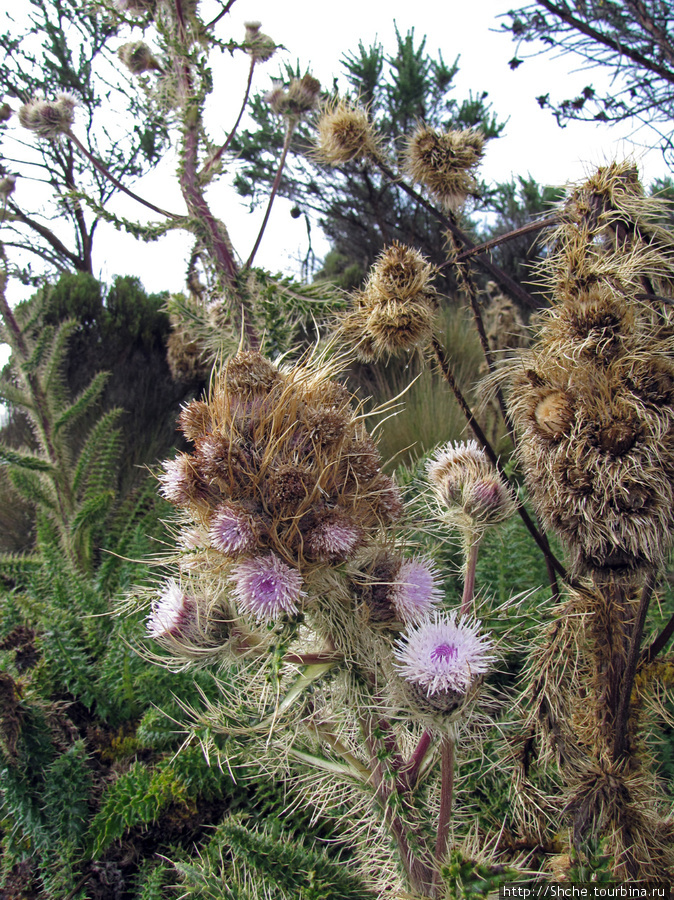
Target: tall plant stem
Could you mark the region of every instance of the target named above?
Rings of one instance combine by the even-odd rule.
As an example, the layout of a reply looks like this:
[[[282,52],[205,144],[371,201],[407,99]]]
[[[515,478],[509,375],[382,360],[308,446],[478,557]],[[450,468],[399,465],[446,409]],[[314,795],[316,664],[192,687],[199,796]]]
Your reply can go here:
[[[434,888],[433,896],[438,896],[440,877],[440,869],[441,863],[447,853],[447,847],[451,818],[454,787],[455,743],[452,737],[446,735],[442,738],[440,747],[441,763],[441,786],[440,805],[435,852]]]
[[[474,602],[476,567],[477,563],[479,547],[481,540],[480,536],[473,535],[467,554],[466,561],[466,573],[465,575],[461,607],[460,609],[461,615],[469,615],[473,608]]]
[[[427,755],[432,743],[432,734],[429,730],[425,730],[422,734],[416,747],[407,764],[402,767],[398,780],[400,791],[409,791],[414,788],[418,779],[421,767]]]
[[[237,288],[238,269],[225,226],[213,214],[205,198],[197,167],[201,127],[201,115],[194,98],[193,79],[187,52],[183,58],[177,51],[174,62],[179,88],[179,95],[182,99],[183,142],[180,187],[196,231],[210,255],[222,287],[228,290],[230,311],[234,319],[241,327],[242,334],[251,349],[258,349],[260,341],[253,324],[252,312],[249,303]],[[178,45],[187,49],[189,41],[187,27],[182,7],[182,0],[173,0],[178,26]]]
[[[245,265],[245,269],[251,267],[256,254],[267,226],[273,204],[281,182],[282,175],[290,145],[293,133],[297,123],[295,119],[289,119],[288,122],[281,155],[269,198],[263,221],[253,248]]]
[[[432,340],[432,347],[443,377],[454,394],[455,398],[475,436],[504,480],[509,484],[509,480],[498,457],[486,436],[482,430],[458,385],[442,347],[435,336]],[[556,573],[565,579],[567,574],[564,567],[552,552],[546,537],[536,526],[522,504],[518,502],[516,507],[523,522],[541,550],[549,564],[548,569],[552,591],[555,598],[560,594],[556,579]]]
[[[163,216],[173,219],[179,219],[184,217],[177,214],[172,213],[156,206],[138,195],[124,185],[108,170],[106,166],[93,156],[77,137],[71,132],[67,132],[67,137],[91,163],[97,171],[110,181],[116,188],[139,203],[153,211]]]
[[[642,588],[640,600],[630,634],[628,653],[623,672],[615,721],[613,756],[617,760],[629,753],[628,738],[628,725],[631,696],[640,655],[640,647],[646,618],[656,581],[656,573],[649,573],[646,577]]]
[[[210,158],[204,165],[200,173],[200,179],[203,180],[208,174],[213,166],[219,161],[230,145],[235,135],[242,118],[244,112],[249,98],[255,64],[255,59],[252,57],[243,100],[236,120],[224,143]]]
[[[474,249],[475,245],[457,224],[455,216],[442,213],[413,188],[397,176],[382,159],[375,158],[375,163],[385,175],[433,216],[453,235],[463,248],[470,250]],[[477,264],[486,271],[510,294],[526,306],[532,309],[537,309],[538,305],[532,296],[526,291],[505,272],[484,256],[478,256],[476,260]]]

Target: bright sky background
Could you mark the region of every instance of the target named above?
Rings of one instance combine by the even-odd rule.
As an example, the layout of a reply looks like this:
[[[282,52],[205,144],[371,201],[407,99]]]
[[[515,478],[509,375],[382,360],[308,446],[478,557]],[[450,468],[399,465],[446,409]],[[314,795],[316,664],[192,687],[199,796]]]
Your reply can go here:
[[[340,73],[340,55],[357,49],[359,39],[366,45],[379,40],[387,53],[395,49],[395,24],[403,35],[413,26],[418,40],[427,35],[426,48],[434,57],[439,49],[448,64],[460,55],[456,97],[462,99],[472,92],[486,90],[499,119],[509,119],[504,137],[490,143],[481,174],[484,179],[503,181],[517,175],[531,176],[543,184],[561,184],[577,180],[594,167],[616,157],[635,156],[646,184],[668,172],[658,151],[644,152],[641,142],[649,139],[645,130],[635,135],[629,125],[611,129],[604,125],[579,123],[560,130],[550,112],[539,109],[535,95],[548,92],[554,97],[569,96],[581,90],[595,75],[607,82],[604,73],[578,72],[579,61],[571,57],[530,59],[513,72],[507,65],[516,48],[508,34],[498,33],[499,20],[513,5],[507,0],[477,0],[465,5],[452,0],[390,0],[385,4],[368,0],[342,0],[333,7],[310,0],[237,0],[228,18],[221,23],[221,37],[243,37],[245,21],[261,20],[262,30],[289,49],[256,69],[254,89],[267,89],[283,58],[309,68],[327,88]],[[117,274],[137,274],[148,290],[181,291],[191,238],[179,232],[148,246],[101,224],[95,242],[95,264],[105,281]],[[296,272],[308,246],[304,219],[291,219],[287,202],[280,200],[274,207],[270,225],[255,263],[275,271]],[[216,69],[216,86],[211,102],[212,137],[223,141],[240,105],[248,69],[247,60],[242,54],[226,55]],[[221,183],[208,194],[215,213],[226,222],[237,253],[245,260],[254,242],[264,210],[250,213],[237,195]],[[185,208],[168,164],[133,188],[157,205],[181,213]],[[124,197],[113,200],[113,208],[125,216],[146,219],[146,210]],[[329,249],[314,228],[312,249],[320,257]],[[20,183],[16,195],[20,202]]]

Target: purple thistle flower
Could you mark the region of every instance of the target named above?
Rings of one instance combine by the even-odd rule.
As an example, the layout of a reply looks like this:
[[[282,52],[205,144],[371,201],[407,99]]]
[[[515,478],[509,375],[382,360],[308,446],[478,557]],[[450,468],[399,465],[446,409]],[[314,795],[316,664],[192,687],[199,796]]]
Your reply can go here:
[[[466,693],[475,679],[486,672],[495,658],[493,651],[493,641],[487,636],[479,634],[480,622],[457,619],[455,612],[449,615],[435,611],[434,616],[408,628],[407,633],[397,643],[394,651],[396,667],[403,678],[424,690],[428,696],[444,692]]]
[[[403,623],[409,624],[424,618],[441,601],[442,593],[437,583],[438,573],[430,561],[422,558],[414,558],[403,561],[397,574],[389,596],[398,616]]]
[[[239,507],[223,504],[215,513],[210,523],[209,536],[212,546],[223,553],[232,556],[250,552],[256,548],[258,534],[253,521],[248,513]]]
[[[153,602],[151,613],[147,620],[147,631],[152,638],[159,638],[169,636],[177,637],[184,632],[194,618],[196,607],[195,601],[185,593],[172,578],[166,584],[159,598]]]
[[[233,594],[243,611],[251,614],[259,621],[270,621],[278,618],[281,613],[296,614],[302,593],[302,580],[298,571],[290,567],[274,554],[270,553],[264,556],[251,557],[240,562],[232,568],[231,577],[234,587]]]

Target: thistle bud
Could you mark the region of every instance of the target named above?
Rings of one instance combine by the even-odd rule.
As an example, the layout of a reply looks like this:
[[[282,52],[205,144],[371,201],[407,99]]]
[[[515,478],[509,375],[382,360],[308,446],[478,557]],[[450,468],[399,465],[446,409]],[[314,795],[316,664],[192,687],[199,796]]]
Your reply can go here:
[[[287,89],[278,86],[265,97],[275,113],[290,119],[297,119],[313,110],[317,105],[320,88],[320,82],[307,72],[301,79],[292,79]]]
[[[7,121],[11,118],[13,112],[11,106],[7,102],[3,102],[0,106],[0,122]]]
[[[162,71],[162,67],[153,55],[149,47],[143,41],[138,41],[124,44],[120,47],[117,52],[119,58],[122,62],[132,74],[136,75],[151,71]]]
[[[277,46],[272,38],[260,31],[261,23],[257,22],[248,22],[243,24],[245,25],[245,48],[247,52],[255,62],[264,62],[270,59],[275,53]]]
[[[40,137],[53,139],[70,130],[74,120],[74,112],[77,102],[70,94],[60,94],[54,102],[36,98],[21,106],[18,114],[20,124]]]

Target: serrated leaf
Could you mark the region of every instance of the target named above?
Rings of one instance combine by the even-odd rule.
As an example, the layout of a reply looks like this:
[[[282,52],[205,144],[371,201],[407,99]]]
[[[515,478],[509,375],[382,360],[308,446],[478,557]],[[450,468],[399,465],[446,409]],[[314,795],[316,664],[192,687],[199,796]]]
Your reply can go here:
[[[54,429],[57,433],[62,428],[71,426],[83,415],[87,412],[100,397],[107,381],[109,377],[109,373],[105,372],[100,372],[94,377],[90,383],[78,396],[60,415],[56,420],[54,424]]]
[[[81,529],[97,524],[104,520],[108,513],[115,499],[115,495],[113,491],[108,491],[89,498],[84,501],[79,508],[71,523],[70,529],[73,536],[77,534]]]
[[[28,453],[24,453],[2,445],[0,445],[0,464],[3,463],[20,468],[36,471],[53,472],[53,467],[51,463],[41,457],[36,456]]]

